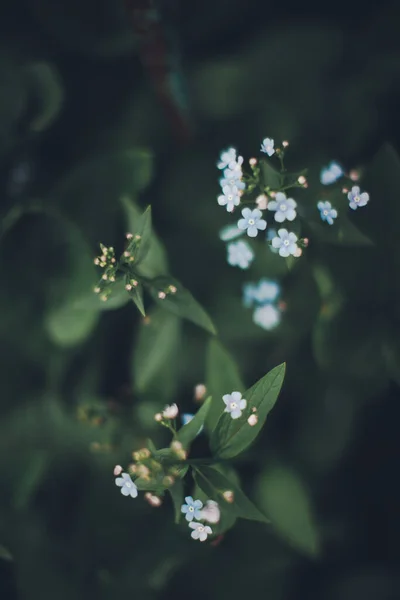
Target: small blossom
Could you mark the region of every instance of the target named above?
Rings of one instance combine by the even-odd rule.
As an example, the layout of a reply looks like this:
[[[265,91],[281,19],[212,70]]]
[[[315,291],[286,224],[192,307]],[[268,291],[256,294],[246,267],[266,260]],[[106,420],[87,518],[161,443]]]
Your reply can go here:
[[[158,298],[161,299],[165,299],[166,297],[166,293],[164,291],[160,291],[159,293],[158,291]]]
[[[307,184],[307,181],[305,177],[303,176],[299,176],[298,180],[297,180],[299,184],[304,186],[305,185]]]
[[[222,398],[226,406],[224,412],[230,414],[232,419],[236,419],[241,417],[242,411],[246,408],[247,404],[246,400],[242,398],[242,393],[235,391],[230,394],[225,394]]]
[[[369,201],[369,194],[366,192],[360,193],[360,188],[357,186],[353,186],[351,190],[348,194],[349,206],[352,210],[356,210],[358,208],[366,205]]]
[[[223,172],[225,179],[236,180],[241,180],[243,173],[242,168],[243,160],[243,156],[238,156],[237,159],[230,161],[227,168]]]
[[[220,156],[220,160],[217,164],[218,169],[225,169],[228,165],[231,162],[236,160],[236,150],[232,147],[231,147],[226,150],[222,151]]]
[[[285,148],[289,146],[289,142],[285,140],[285,141],[282,142],[282,146]]]
[[[236,178],[230,174],[233,172],[228,169],[227,168],[224,172],[224,176],[219,180],[219,183],[222,190],[225,186],[233,186],[237,188],[239,196],[239,198],[246,186],[244,182],[239,178]]]
[[[212,535],[212,529],[208,526],[204,525],[200,523],[191,522],[190,524],[189,522],[189,527],[193,530],[191,534],[191,537],[196,540],[198,539],[202,542],[203,542],[207,539],[208,535]]]
[[[279,323],[281,319],[280,312],[278,308],[271,304],[265,304],[264,306],[260,306],[255,309],[253,315],[253,322],[257,325],[268,331],[276,327]]]
[[[206,386],[202,383],[201,384],[197,384],[194,389],[194,393],[195,399],[198,403],[199,402],[204,399],[205,396],[207,392]]]
[[[226,206],[226,210],[229,212],[233,212],[234,208],[240,204],[240,200],[239,191],[236,185],[224,185],[222,189],[223,194],[218,197],[217,201],[220,206]]]
[[[123,470],[122,466],[118,465],[117,464],[114,468],[114,475],[117,476],[121,474]]]
[[[332,161],[329,166],[325,167],[321,170],[320,176],[320,180],[323,185],[328,185],[336,182],[343,174],[343,170],[337,162]]]
[[[238,221],[238,228],[242,230],[247,230],[247,235],[250,237],[256,237],[258,233],[258,230],[266,230],[267,222],[262,218],[262,212],[258,209],[254,209],[244,208],[242,211],[243,218]]]
[[[253,414],[251,415],[250,415],[247,421],[250,426],[255,426],[257,424],[258,420],[258,419],[257,415]]]
[[[247,269],[250,265],[254,259],[254,253],[250,246],[244,241],[240,240],[236,242],[232,242],[227,245],[227,261],[229,265],[233,266],[237,266],[242,269]]]
[[[223,241],[227,242],[235,239],[243,235],[243,231],[239,229],[236,225],[227,225],[222,228],[219,232],[219,238]]]
[[[176,286],[172,285],[170,285],[169,288],[170,293],[174,294],[178,291],[177,290]]]
[[[122,473],[122,477],[116,479],[115,482],[118,487],[121,487],[121,494],[125,496],[130,496],[135,499],[138,495],[138,490],[136,486],[133,482],[129,474],[125,473]]]
[[[201,511],[201,520],[204,520],[210,523],[215,524],[219,522],[220,518],[220,511],[218,503],[212,500],[207,500],[205,507]]]
[[[235,502],[234,501],[234,495],[233,491],[229,490],[225,490],[222,495],[226,502],[231,503]]]
[[[175,403],[171,405],[166,405],[162,414],[162,416],[166,419],[173,419],[177,417],[179,411],[178,407],[176,403]]]
[[[160,422],[163,420],[163,417],[161,413],[156,413],[154,417],[155,421]]]
[[[257,160],[255,157],[253,157],[249,159],[249,163],[252,167],[256,166],[258,161]]]
[[[317,205],[322,221],[326,221],[330,226],[334,223],[334,219],[336,219],[338,214],[336,209],[334,209],[329,201],[320,201]]]
[[[156,507],[157,507],[161,506],[162,502],[161,498],[148,492],[145,494],[145,498],[151,506]]]
[[[270,138],[265,138],[262,143],[260,151],[267,154],[270,158],[275,152],[274,147],[274,140]]]
[[[195,519],[201,519],[201,510],[203,507],[203,503],[199,500],[193,500],[193,497],[189,496],[184,498],[186,503],[181,506],[181,513],[185,514],[185,520],[189,522]]]
[[[285,194],[281,192],[277,192],[274,200],[269,202],[268,206],[268,210],[275,211],[274,217],[275,221],[281,223],[285,221],[285,220],[292,221],[296,218],[296,210],[297,204],[295,200],[291,198],[287,198]]]
[[[266,210],[268,205],[268,197],[265,195],[267,194],[262,194],[258,196],[255,201],[257,205],[258,209],[262,210]]]
[[[285,229],[279,229],[277,237],[273,238],[272,243],[272,247],[279,249],[279,255],[282,257],[287,257],[290,255],[295,255],[298,247],[296,243],[298,238],[294,233],[290,233]]]
[[[280,287],[278,283],[272,280],[266,278],[262,278],[255,287],[254,294],[254,299],[257,303],[262,304],[269,302],[274,302],[278,297],[280,293]]]

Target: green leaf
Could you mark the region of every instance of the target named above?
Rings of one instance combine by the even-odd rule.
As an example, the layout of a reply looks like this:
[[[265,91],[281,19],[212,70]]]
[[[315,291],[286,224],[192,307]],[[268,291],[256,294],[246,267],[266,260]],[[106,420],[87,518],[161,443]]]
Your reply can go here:
[[[153,442],[149,437],[146,442],[147,447],[153,456],[157,451],[157,449]]]
[[[61,108],[63,99],[63,91],[61,81],[58,73],[52,65],[43,62],[39,62],[28,65],[27,70],[27,74],[29,78],[29,86],[34,97],[34,104],[37,109],[35,114],[30,124],[31,131],[40,132],[50,126],[57,116]]]
[[[177,370],[178,368],[179,350],[181,335],[181,322],[176,316],[158,307],[154,307],[149,313],[147,319],[141,323],[138,336],[133,355],[133,379],[135,383],[135,387],[139,393],[152,392],[165,401],[171,396],[176,388],[178,376]]]
[[[263,181],[264,183],[264,187],[273,190],[279,190],[282,184],[282,179],[281,174],[270,165],[270,163],[263,159],[260,163]]]
[[[183,503],[184,491],[184,485],[182,479],[178,479],[172,487],[168,488],[168,492],[170,493],[174,507],[175,521],[176,524],[179,524],[181,516],[181,507]]]
[[[167,310],[180,317],[189,320],[208,331],[210,334],[216,334],[215,328],[209,316],[188,290],[177,280],[168,276],[159,276],[146,283],[151,295],[158,304]],[[170,285],[176,287],[176,292],[172,293],[168,291]],[[163,299],[159,297],[159,292],[167,294]]]
[[[68,347],[76,345],[83,342],[91,333],[99,320],[99,312],[92,309],[86,309],[76,308],[71,304],[67,304],[48,311],[44,319],[44,327],[50,339],[56,344],[63,347]]]
[[[17,482],[17,487],[15,491],[14,500],[15,507],[19,510],[24,509],[28,506],[30,500],[40,483],[48,466],[48,457],[46,452],[42,450],[38,450],[29,457],[27,462],[25,472],[19,474]]]
[[[200,408],[196,413],[193,418],[178,431],[176,435],[176,439],[181,442],[185,450],[196,437],[198,435],[199,431],[206,421],[207,415],[211,405],[211,395],[204,402]]]
[[[240,518],[268,523],[270,522],[266,517],[249,499],[235,482],[214,467],[203,466],[194,468],[195,476],[195,480],[198,485],[209,498],[217,501],[222,510],[233,516]],[[222,494],[227,491],[233,492],[233,502],[227,502]]]
[[[164,247],[156,234],[152,231],[147,252],[141,259],[139,264],[135,263],[135,269],[137,265],[137,273],[145,277],[152,278],[163,274],[168,271],[168,264]],[[140,222],[143,216],[138,206],[127,196],[122,196],[121,201],[126,215],[127,225],[127,231],[132,232],[136,232],[140,226]]]
[[[259,480],[257,497],[259,502],[270,518],[273,527],[280,535],[300,551],[312,556],[318,555],[320,548],[319,534],[314,521],[312,507],[307,488],[295,472],[288,468],[282,467],[274,467],[264,473]]]
[[[222,396],[235,390],[239,391],[243,393],[245,389],[237,365],[234,360],[228,352],[217,339],[210,339],[208,346],[206,360],[206,387],[213,399],[211,405],[206,421],[206,427],[210,432],[215,428],[220,417],[224,410],[225,406],[222,400]]]
[[[140,236],[139,240],[134,242],[134,250],[132,254],[135,260],[135,266],[140,264],[145,258],[150,248],[152,236],[152,227],[151,206],[149,205],[142,215],[138,218],[136,228],[132,232],[134,236]],[[122,199],[123,203],[124,199]]]
[[[345,246],[370,246],[374,243],[365,235],[344,215],[340,214],[338,218],[332,226],[326,224],[322,224],[311,221],[308,223],[316,239],[324,243],[335,244]]]
[[[100,299],[101,294],[94,293],[93,289],[88,289],[87,293],[76,299],[73,304],[73,307],[77,309],[96,309],[99,311],[115,310],[120,308],[129,302],[129,295],[125,287],[126,283],[124,277],[118,277],[111,287],[111,293],[106,302]]]
[[[285,373],[285,362],[273,369],[245,392],[244,397],[247,401],[247,405],[240,418],[236,419],[232,419],[230,414],[223,412],[211,436],[211,449],[217,458],[226,459],[234,457],[241,453],[252,444],[260,432],[266,420],[267,416],[275,404],[279,394],[283,381]],[[248,417],[253,414],[257,415],[258,419],[257,423],[252,426],[247,422]],[[252,412],[254,407],[257,412]]]
[[[130,298],[134,303],[138,309],[140,313],[144,316],[146,315],[144,307],[143,298],[143,287],[141,283],[136,284],[138,285],[132,287],[132,288],[128,293]]]

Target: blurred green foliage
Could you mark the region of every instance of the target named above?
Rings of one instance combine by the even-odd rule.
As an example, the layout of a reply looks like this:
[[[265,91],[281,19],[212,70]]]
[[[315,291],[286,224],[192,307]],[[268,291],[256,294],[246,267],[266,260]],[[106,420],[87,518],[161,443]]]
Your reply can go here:
[[[400,146],[398,6],[390,2],[357,5],[301,6],[268,4],[255,0],[242,3],[208,0],[195,7],[179,0],[163,4],[163,24],[181,44],[184,71],[195,134],[184,148],[175,143],[175,132],[139,59],[137,38],[122,2],[54,2],[38,0],[0,7],[0,183],[1,187],[0,290],[0,599],[115,599],[121,595],[141,598],[241,598],[244,594],[271,599],[394,600],[400,596],[398,540],[399,536],[398,437],[400,368],[399,326],[400,256],[398,245],[400,171],[397,150]],[[172,500],[157,509],[119,495],[111,472],[151,435],[158,445],[166,442],[152,417],[168,401],[176,401],[184,411],[195,412],[194,385],[201,382],[219,388],[208,367],[229,351],[232,372],[242,390],[281,362],[288,363],[283,393],[256,444],[236,466],[242,486],[273,523],[269,525],[239,520],[215,546],[196,543],[174,525]],[[327,239],[319,221],[309,224],[310,247],[293,268],[261,247],[249,274],[228,267],[218,233],[227,215],[217,204],[218,185],[215,161],[221,148],[234,144],[247,158],[255,154],[264,135],[290,140],[291,172],[307,167],[312,174],[334,157],[348,167],[366,165],[362,182],[372,198],[367,208],[341,221],[337,239]],[[209,313],[220,337],[209,349],[209,333],[147,301],[145,322],[122,290],[104,304],[91,292],[97,276],[93,263],[100,242],[122,251],[124,235],[146,205],[151,204],[156,236],[142,267],[147,278],[173,273]],[[256,327],[242,305],[241,285],[264,276],[279,279],[287,307],[281,326],[268,333]],[[311,174],[309,190],[295,197],[308,217],[315,202]],[[200,435],[192,452],[199,456],[208,451]],[[225,532],[236,517],[220,526]]]

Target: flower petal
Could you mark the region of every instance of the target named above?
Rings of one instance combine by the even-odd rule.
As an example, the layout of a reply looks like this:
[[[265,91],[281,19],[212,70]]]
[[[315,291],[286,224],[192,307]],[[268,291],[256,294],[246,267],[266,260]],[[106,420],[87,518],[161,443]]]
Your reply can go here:
[[[280,248],[282,245],[282,239],[276,237],[272,239],[272,246],[275,248]]]
[[[258,229],[259,230],[263,231],[265,230],[267,226],[267,222],[263,219],[261,219],[256,222],[256,226]]]
[[[238,408],[231,411],[231,418],[234,419],[239,419],[242,414],[241,410]]]
[[[289,208],[287,212],[286,217],[288,221],[292,221],[296,218],[297,214],[295,210],[291,208]]]
[[[251,217],[254,219],[260,219],[262,216],[262,212],[257,208],[258,209],[253,209]]]
[[[241,392],[237,391],[233,391],[230,395],[233,401],[238,402],[241,400],[242,396]]]
[[[248,220],[244,218],[243,219],[239,219],[237,225],[238,229],[242,230],[246,230],[248,225]]]
[[[252,211],[247,207],[245,207],[242,211],[242,216],[246,219],[250,218],[251,216]]]
[[[275,221],[281,223],[285,221],[285,215],[282,211],[281,213],[279,210],[275,213],[274,217]]]
[[[277,209],[278,203],[274,200],[268,202],[267,209],[273,211]]]
[[[230,403],[231,399],[231,394],[225,394],[222,398],[225,404],[228,405]]]
[[[194,501],[193,505],[195,509],[201,509],[203,506],[203,504],[201,500],[198,499]]]
[[[189,528],[194,529],[194,530],[198,528],[200,524],[196,522],[193,522],[189,523]]]
[[[257,236],[258,232],[258,230],[256,226],[254,225],[252,225],[247,228],[247,235],[252,238]]]
[[[241,399],[239,403],[239,407],[242,411],[243,410],[245,409],[247,405],[247,400],[245,399]]]
[[[124,496],[129,496],[130,494],[130,488],[124,487],[122,487],[121,490],[121,494]]]
[[[207,537],[207,534],[204,529],[199,535],[199,538],[201,542],[202,542],[206,541]]]
[[[287,246],[282,245],[279,250],[279,255],[282,257],[288,257],[290,254],[289,250]]]
[[[200,534],[197,530],[198,529],[194,530],[191,534],[191,537],[196,540],[199,538]]]
[[[115,484],[119,487],[123,486],[125,482],[125,480],[124,479],[119,477],[115,480]]]

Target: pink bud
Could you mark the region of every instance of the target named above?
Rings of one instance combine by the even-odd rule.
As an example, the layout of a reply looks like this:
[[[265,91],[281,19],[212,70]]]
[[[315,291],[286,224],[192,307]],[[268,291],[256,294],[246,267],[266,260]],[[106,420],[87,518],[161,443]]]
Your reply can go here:
[[[282,311],[286,310],[287,308],[287,303],[283,301],[279,301],[278,306],[278,308]]]
[[[346,188],[342,188],[342,193],[348,193],[349,190]]]
[[[289,142],[285,140],[285,141],[282,142],[282,146],[285,148],[289,146]]]
[[[103,280],[107,280],[108,278],[107,274],[103,274],[102,278]]]
[[[120,475],[123,470],[122,466],[118,465],[117,464],[114,468],[114,476],[116,476]]]
[[[256,414],[251,414],[253,415],[250,415],[247,421],[250,426],[255,426],[257,424],[258,420],[258,418]]]
[[[127,284],[125,287],[126,290],[129,291],[133,288],[132,287],[130,284]]]
[[[303,252],[301,248],[299,247],[297,247],[295,252],[293,256],[295,257],[299,257],[301,256]]]
[[[94,264],[97,265],[101,264],[100,263],[100,262],[99,258],[95,258],[94,260]]]
[[[305,185],[307,181],[305,177],[304,176],[300,176],[298,179],[298,183],[302,185]]]
[[[256,158],[253,157],[249,159],[249,163],[251,166],[255,166],[257,163],[258,162]]]
[[[204,399],[205,396],[207,392],[206,386],[203,384],[197,384],[194,389],[194,392],[195,400],[199,402]]]
[[[163,419],[163,417],[161,413],[156,413],[158,414],[155,414],[154,418],[156,422],[161,422]]]
[[[96,293],[100,293],[101,289],[101,288],[97,286],[97,287],[94,288],[94,292]]]
[[[226,490],[222,495],[226,502],[231,503],[235,502],[234,501],[234,495],[233,491],[229,490]]]
[[[125,256],[123,257],[128,257],[130,256],[130,252],[128,251],[124,251],[123,255]]]
[[[303,241],[304,247],[308,247],[309,243],[309,239],[307,238],[303,238]]]
[[[145,495],[145,498],[151,506],[156,507],[157,507],[161,506],[162,502],[161,498],[155,495],[153,495],[149,492],[148,491]]]
[[[166,295],[165,292],[161,291],[158,294],[159,299],[165,299]]]
[[[129,240],[133,238],[133,234],[131,233],[126,233],[126,238]]]
[[[261,194],[256,198],[256,202],[257,206],[260,210],[266,210],[267,208],[268,202],[268,198],[265,194]]]
[[[174,292],[175,294],[177,290],[176,286],[172,285],[169,286],[169,291],[174,294]]]

